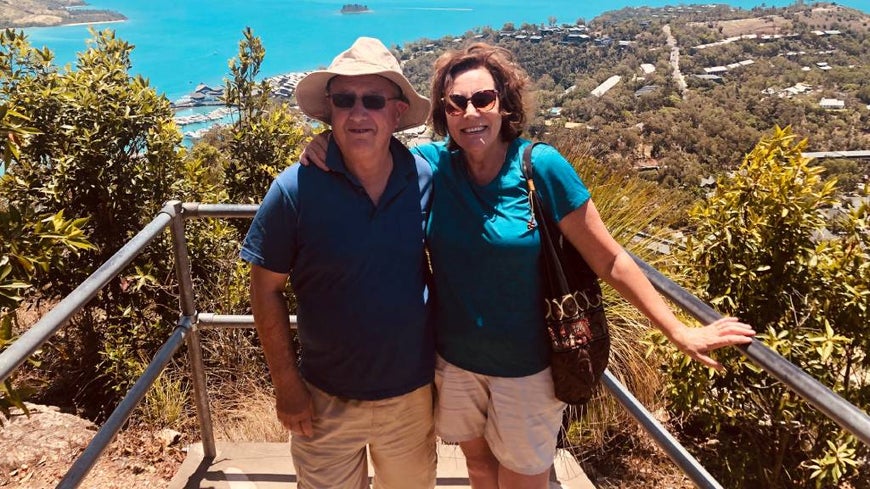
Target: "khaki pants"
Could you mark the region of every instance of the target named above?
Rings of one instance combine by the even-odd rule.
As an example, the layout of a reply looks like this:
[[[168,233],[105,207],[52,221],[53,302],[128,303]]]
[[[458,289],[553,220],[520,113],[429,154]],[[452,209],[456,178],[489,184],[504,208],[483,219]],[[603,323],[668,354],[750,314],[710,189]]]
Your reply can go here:
[[[427,385],[405,395],[377,401],[342,400],[309,386],[314,404],[314,435],[309,438],[294,435],[291,439],[291,451],[300,489],[368,489],[367,448],[371,457],[374,470],[374,489],[432,489],[435,485],[436,459],[433,414],[432,385]]]

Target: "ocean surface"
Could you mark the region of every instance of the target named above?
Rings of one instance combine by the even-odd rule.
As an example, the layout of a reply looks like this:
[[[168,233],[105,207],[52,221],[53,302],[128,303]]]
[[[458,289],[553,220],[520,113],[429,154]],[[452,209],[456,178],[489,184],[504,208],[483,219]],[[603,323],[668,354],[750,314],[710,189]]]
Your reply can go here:
[[[244,27],[250,26],[261,39],[267,52],[261,75],[270,77],[281,73],[305,71],[325,67],[337,53],[345,49],[359,36],[377,37],[390,47],[425,38],[437,39],[449,34],[460,35],[477,27],[488,26],[498,29],[510,21],[518,27],[523,23],[546,24],[552,16],[560,23],[573,23],[582,18],[588,21],[605,11],[631,6],[659,6],[680,4],[661,0],[629,0],[603,1],[557,0],[538,2],[520,0],[355,0],[368,6],[373,12],[358,14],[339,14],[343,1],[302,0],[92,0],[90,8],[114,10],[127,16],[127,21],[92,26],[98,29],[113,29],[119,37],[134,45],[132,72],[148,78],[153,86],[172,100],[191,92],[198,84],[221,85],[228,74],[227,61],[236,55]],[[85,49],[89,33],[87,25],[24,29],[34,47],[47,47],[55,53],[57,63],[62,65],[76,61],[76,53]],[[783,6],[793,2],[785,0],[730,0],[724,3],[747,9],[757,5]],[[848,0],[837,3],[870,12],[870,0]]]

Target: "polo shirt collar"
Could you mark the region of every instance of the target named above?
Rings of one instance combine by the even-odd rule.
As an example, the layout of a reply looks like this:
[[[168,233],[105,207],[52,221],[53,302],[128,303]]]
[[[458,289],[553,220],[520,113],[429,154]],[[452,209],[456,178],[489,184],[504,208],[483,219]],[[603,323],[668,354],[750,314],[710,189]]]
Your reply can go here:
[[[390,141],[390,151],[393,162],[393,169],[388,179],[387,185],[379,202],[379,207],[387,203],[404,189],[410,183],[416,183],[417,179],[416,164],[413,156],[406,146],[393,136]],[[330,171],[341,174],[356,186],[363,187],[357,177],[348,170],[338,146],[334,138],[330,138],[327,149],[326,164]]]

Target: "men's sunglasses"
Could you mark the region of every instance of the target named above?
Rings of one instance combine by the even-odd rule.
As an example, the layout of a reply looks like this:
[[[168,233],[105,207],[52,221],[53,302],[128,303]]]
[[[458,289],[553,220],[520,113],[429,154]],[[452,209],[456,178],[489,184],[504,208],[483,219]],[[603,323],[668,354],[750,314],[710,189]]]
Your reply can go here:
[[[384,108],[387,100],[401,100],[403,97],[393,97],[389,98],[382,95],[371,94],[367,94],[360,97],[364,108],[370,110],[380,110]],[[356,93],[333,93],[327,95],[334,107],[341,109],[351,109],[355,105],[357,97]]]
[[[487,89],[475,92],[469,98],[459,94],[452,94],[444,99],[446,113],[451,116],[459,116],[465,113],[469,102],[477,109],[481,111],[488,111],[493,108],[498,98],[498,92],[494,89]]]

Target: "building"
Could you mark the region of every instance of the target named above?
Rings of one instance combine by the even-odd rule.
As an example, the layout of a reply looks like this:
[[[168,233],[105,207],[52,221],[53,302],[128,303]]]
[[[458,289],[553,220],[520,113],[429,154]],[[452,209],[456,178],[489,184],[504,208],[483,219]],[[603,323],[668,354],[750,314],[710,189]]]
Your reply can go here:
[[[603,95],[621,81],[621,76],[615,75],[609,78],[597,87],[592,90],[591,94],[597,97],[599,97]]]
[[[831,110],[841,110],[845,108],[845,102],[842,100],[836,99],[822,98],[819,104],[820,108]]]

